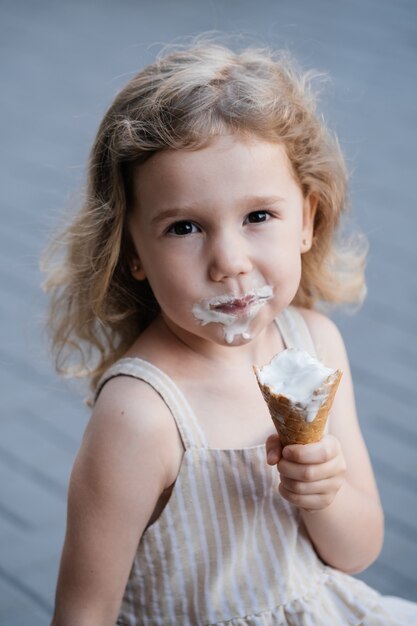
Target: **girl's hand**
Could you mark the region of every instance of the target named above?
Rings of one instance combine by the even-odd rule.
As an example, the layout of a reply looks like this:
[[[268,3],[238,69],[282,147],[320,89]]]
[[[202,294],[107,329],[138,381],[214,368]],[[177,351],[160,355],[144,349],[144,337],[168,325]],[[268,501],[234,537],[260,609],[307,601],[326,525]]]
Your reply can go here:
[[[266,442],[267,462],[271,465],[277,465],[281,480],[279,490],[282,497],[301,509],[315,511],[328,507],[333,501],[343,484],[346,470],[346,462],[339,442],[333,435],[325,435],[320,442],[302,445],[290,445],[282,448],[278,435],[271,435]]]

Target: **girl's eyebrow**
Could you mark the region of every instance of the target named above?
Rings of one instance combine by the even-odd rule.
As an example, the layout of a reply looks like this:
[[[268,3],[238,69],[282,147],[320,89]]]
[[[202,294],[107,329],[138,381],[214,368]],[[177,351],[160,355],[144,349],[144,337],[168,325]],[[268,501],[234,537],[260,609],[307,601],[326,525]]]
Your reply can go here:
[[[281,203],[285,201],[284,197],[280,196],[272,195],[254,195],[250,196],[244,196],[241,203],[246,204],[246,208],[262,205],[262,206],[269,205],[277,204]]]
[[[177,218],[197,209],[197,205],[185,205],[182,207],[175,207],[169,208],[162,210],[154,216],[151,220],[151,224],[156,224],[164,221],[168,219]]]
[[[193,204],[176,207],[172,207],[159,211],[151,220],[151,224],[156,224],[162,222],[167,219],[182,217],[189,213],[199,210],[203,205]],[[250,208],[262,206],[269,206],[285,202],[283,197],[271,195],[271,196],[254,195],[252,196],[244,196],[239,201],[239,205],[244,206],[246,211]]]

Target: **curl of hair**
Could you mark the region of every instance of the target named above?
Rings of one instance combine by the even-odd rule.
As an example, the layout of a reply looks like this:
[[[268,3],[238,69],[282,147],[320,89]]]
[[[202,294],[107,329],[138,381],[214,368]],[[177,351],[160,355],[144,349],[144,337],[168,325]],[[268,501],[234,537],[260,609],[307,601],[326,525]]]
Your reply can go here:
[[[192,46],[165,54],[134,77],[117,96],[102,120],[90,156],[85,200],[72,222],[56,239],[47,252],[44,267],[49,274],[45,287],[51,292],[49,324],[58,372],[74,375],[90,375],[93,387],[108,366],[123,354],[135,339],[158,314],[159,308],[147,281],[138,282],[133,279],[129,267],[132,246],[126,226],[127,216],[132,207],[131,182],[135,167],[159,151],[170,149],[198,149],[207,145],[218,135],[234,133],[243,136],[253,136],[285,145],[294,175],[305,195],[314,194],[318,199],[312,248],[302,256],[302,279],[293,303],[310,309],[323,303],[333,305],[360,302],[364,295],[364,270],[365,248],[348,245],[337,237],[341,216],[347,209],[347,172],[338,143],[316,111],[316,97],[313,86],[319,74],[301,71],[287,53],[253,48],[236,53],[217,43],[198,42]],[[51,268],[53,257],[62,251],[60,262]]]

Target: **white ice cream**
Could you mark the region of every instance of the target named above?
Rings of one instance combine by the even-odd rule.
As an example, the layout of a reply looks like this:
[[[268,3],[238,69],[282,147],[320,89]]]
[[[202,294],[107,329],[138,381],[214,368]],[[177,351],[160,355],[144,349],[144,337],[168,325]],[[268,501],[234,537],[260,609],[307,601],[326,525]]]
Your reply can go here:
[[[334,370],[326,367],[304,350],[288,349],[274,356],[269,364],[257,370],[260,382],[268,386],[273,393],[285,396],[293,403],[303,408],[307,421],[313,421],[329,389],[323,388],[320,392],[316,391],[321,387],[328,377],[333,374]]]
[[[218,323],[224,326],[224,336],[227,343],[232,344],[236,336],[240,335],[245,339],[250,339],[251,335],[248,331],[249,324],[259,311],[273,295],[273,287],[266,285],[246,293],[244,296],[224,295],[204,301],[193,306],[192,312],[194,316],[203,326],[212,323]],[[253,299],[244,311],[232,312],[231,313],[216,309],[216,307],[225,306],[232,304],[237,300],[244,300],[247,299]]]

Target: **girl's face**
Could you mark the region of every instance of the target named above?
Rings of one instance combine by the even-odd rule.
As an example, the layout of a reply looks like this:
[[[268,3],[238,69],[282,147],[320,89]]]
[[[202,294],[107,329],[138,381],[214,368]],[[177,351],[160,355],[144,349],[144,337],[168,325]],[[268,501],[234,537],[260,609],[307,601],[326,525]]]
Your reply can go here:
[[[301,254],[311,247],[316,201],[310,197],[304,198],[291,170],[284,146],[256,138],[244,139],[230,135],[217,138],[207,147],[197,150],[169,150],[158,153],[137,168],[134,182],[135,206],[130,216],[129,227],[137,254],[132,260],[132,275],[139,280],[147,278],[160,307],[165,324],[183,341],[190,342],[200,341],[226,345],[242,345],[254,338],[291,302],[297,291],[301,275]]]

